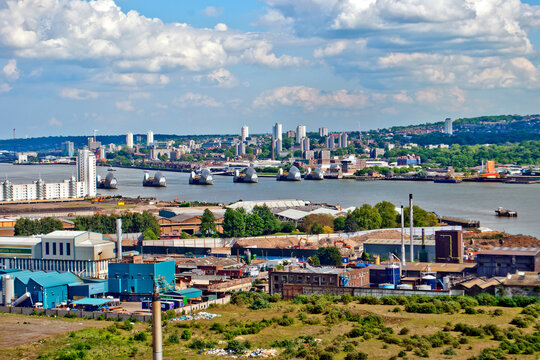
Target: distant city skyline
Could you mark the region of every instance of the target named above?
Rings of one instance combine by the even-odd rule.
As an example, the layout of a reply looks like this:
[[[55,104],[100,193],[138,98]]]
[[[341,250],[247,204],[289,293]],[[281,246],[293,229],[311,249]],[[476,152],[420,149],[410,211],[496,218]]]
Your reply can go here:
[[[325,126],[335,132],[358,131],[484,115],[539,113],[540,83],[540,6],[533,0],[447,0],[355,1],[351,0],[305,1],[282,0],[194,1],[94,0],[23,1],[9,0],[0,9],[0,21],[5,25],[0,35],[0,105],[2,109],[0,139],[31,137],[65,135],[91,135],[96,128],[100,134],[145,134],[151,127],[155,134],[236,134],[243,124],[254,134],[266,133],[278,121],[285,129],[294,129],[302,123],[310,132]]]

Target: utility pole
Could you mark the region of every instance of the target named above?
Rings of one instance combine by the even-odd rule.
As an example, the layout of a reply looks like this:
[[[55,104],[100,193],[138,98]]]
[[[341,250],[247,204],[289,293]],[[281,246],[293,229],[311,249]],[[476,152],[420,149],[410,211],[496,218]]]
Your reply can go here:
[[[154,284],[154,292],[152,296],[152,321],[153,343],[153,360],[162,360],[163,351],[162,348],[162,335],[161,312],[161,304],[160,300],[159,287],[155,281]]]
[[[402,204],[401,209],[401,261],[403,266],[407,265],[406,264],[405,248],[404,229],[404,208]]]
[[[414,237],[413,230],[414,232],[413,217],[413,194],[409,194],[409,198],[410,216],[410,262],[413,263],[414,261],[414,248],[413,241]]]

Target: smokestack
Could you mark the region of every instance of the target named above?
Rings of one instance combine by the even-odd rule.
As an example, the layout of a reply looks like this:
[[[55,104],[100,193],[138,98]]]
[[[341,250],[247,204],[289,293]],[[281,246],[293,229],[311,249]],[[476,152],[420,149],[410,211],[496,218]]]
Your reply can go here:
[[[161,305],[159,291],[158,287],[154,283],[154,292],[152,296],[152,322],[153,344],[153,360],[162,360],[162,335],[161,312]]]
[[[117,259],[122,259],[122,221],[119,217],[116,221],[116,227],[117,247]]]
[[[410,262],[413,263],[414,261],[414,247],[413,243],[414,235],[413,230],[414,232],[413,217],[413,194],[409,194],[409,198],[410,216]]]
[[[406,264],[405,244],[404,233],[404,208],[405,207],[401,206],[401,261],[403,266],[407,265]]]

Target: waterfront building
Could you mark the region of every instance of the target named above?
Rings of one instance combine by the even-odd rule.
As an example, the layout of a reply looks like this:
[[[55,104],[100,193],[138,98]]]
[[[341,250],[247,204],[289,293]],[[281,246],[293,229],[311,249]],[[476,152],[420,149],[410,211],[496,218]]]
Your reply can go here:
[[[62,142],[61,147],[62,155],[72,157],[74,154],[74,143],[70,141],[65,141],[67,142]]]
[[[304,125],[299,125],[297,126],[296,137],[296,142],[300,144],[301,143],[302,139],[306,137],[306,126]]]
[[[320,127],[322,128],[319,128],[319,136],[322,137],[328,136],[328,128],[324,127]]]
[[[307,137],[303,137],[300,143],[301,147],[301,151],[304,152],[309,151],[310,149],[310,139]]]
[[[411,155],[401,156],[397,158],[397,165],[400,166],[417,165],[421,165],[421,157],[413,155]]]
[[[453,135],[453,120],[450,118],[446,118],[444,122],[444,133],[449,135]]]
[[[278,123],[276,123],[273,128],[272,138],[273,142],[274,140],[276,145],[276,150],[278,154],[283,151],[282,150],[282,140],[283,142],[282,135],[282,124]]]
[[[134,145],[133,140],[133,134],[132,132],[128,132],[126,136],[126,146],[130,149],[132,149]]]
[[[154,142],[154,136],[153,131],[148,131],[147,134],[147,143],[146,143],[148,147],[152,145]]]
[[[86,149],[78,150],[77,163],[77,181],[84,183],[84,196],[94,197],[97,193],[96,168],[96,157],[90,150]]]
[[[347,133],[341,133],[339,137],[339,147],[342,148],[347,147],[348,145],[348,137]]]
[[[241,140],[242,142],[246,141],[249,136],[249,131],[248,126],[242,126],[241,131]]]
[[[493,249],[479,251],[477,256],[478,270],[478,276],[492,277],[495,276],[506,276],[514,273],[517,271],[533,271],[539,274],[540,270],[540,248],[498,247],[491,248]]]

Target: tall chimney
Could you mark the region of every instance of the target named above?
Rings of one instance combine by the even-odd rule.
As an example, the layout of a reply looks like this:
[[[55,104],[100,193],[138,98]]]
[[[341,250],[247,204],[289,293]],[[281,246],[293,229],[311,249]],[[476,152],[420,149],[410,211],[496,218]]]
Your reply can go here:
[[[122,259],[122,221],[119,217],[116,221],[116,227],[117,247],[117,259]]]
[[[413,207],[413,194],[409,194],[409,198],[410,216],[410,262],[413,263],[414,261],[414,247],[413,242],[414,236]]]
[[[162,360],[162,352],[163,354],[162,345],[162,335],[161,312],[161,306],[159,290],[158,286],[154,283],[154,292],[152,296],[152,323],[153,345],[153,360]]]
[[[404,208],[402,204],[401,209],[401,261],[403,266],[407,265],[406,264],[405,244],[404,233]]]

